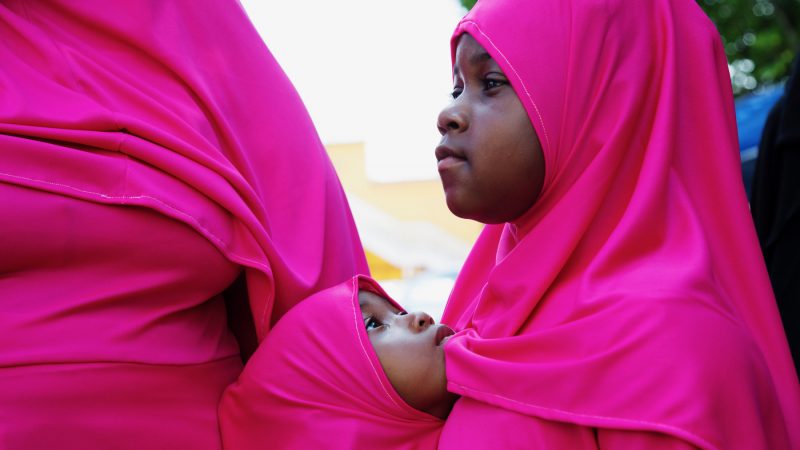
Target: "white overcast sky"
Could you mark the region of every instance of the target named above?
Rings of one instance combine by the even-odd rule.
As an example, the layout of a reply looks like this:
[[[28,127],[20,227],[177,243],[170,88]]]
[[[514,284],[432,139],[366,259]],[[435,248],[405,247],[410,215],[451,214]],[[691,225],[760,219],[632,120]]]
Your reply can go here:
[[[456,0],[240,0],[251,19],[303,98],[324,143],[364,142],[366,146],[368,176],[375,181],[395,181],[437,177],[433,152],[439,137],[435,124],[439,110],[448,102],[451,88],[449,38],[456,24],[465,11]]]

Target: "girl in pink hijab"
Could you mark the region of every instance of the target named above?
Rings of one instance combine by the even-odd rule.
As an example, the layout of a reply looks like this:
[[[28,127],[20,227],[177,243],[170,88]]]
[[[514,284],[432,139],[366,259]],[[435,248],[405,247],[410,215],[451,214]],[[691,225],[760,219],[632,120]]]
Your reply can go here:
[[[67,449],[126,448],[219,449],[217,406],[223,391],[242,371],[240,349],[246,354],[286,310],[310,294],[368,271],[343,191],[299,97],[236,1],[134,1],[113,3],[90,0],[8,0],[0,6],[0,286],[0,449]],[[248,314],[226,318],[226,306]],[[243,288],[223,292],[238,279]]]
[[[454,214],[486,223],[450,295],[443,320],[460,331],[445,347],[448,390],[461,395],[444,427],[439,448],[789,449],[800,449],[800,393],[751,221],[740,176],[731,87],[723,49],[715,28],[693,0],[579,0],[545,1],[482,0],[459,24],[452,38],[454,99],[437,120],[443,138],[435,153],[448,205]]]
[[[337,450],[368,449],[435,449],[443,423],[456,398],[446,390],[444,353],[443,346],[453,332],[449,327],[438,325],[424,312],[407,313],[384,292],[377,283],[367,277],[356,277],[316,294],[298,304],[281,319],[250,360],[238,381],[227,389],[220,406],[220,421],[224,447],[231,449],[268,449],[296,450],[313,448]]]

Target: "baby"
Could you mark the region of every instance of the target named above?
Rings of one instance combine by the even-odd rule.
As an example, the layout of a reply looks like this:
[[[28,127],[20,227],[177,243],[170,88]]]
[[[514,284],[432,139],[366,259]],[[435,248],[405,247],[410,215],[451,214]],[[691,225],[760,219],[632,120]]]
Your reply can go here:
[[[261,448],[291,449],[323,448],[328,449],[343,448],[432,449],[436,446],[441,428],[457,397],[446,390],[446,383],[443,345],[454,332],[449,327],[437,324],[425,313],[408,313],[388,297],[376,282],[366,277],[360,276],[309,297],[287,313],[270,333],[250,360],[238,381],[225,392],[219,410],[223,443],[226,448],[238,449]]]

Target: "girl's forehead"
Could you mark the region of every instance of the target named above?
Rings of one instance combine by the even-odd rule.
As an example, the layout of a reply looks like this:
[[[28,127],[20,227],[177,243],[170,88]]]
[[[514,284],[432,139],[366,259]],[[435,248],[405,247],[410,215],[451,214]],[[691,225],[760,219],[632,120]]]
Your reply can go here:
[[[456,55],[454,67],[454,71],[458,71],[458,65],[480,66],[494,60],[489,53],[471,36],[467,33],[463,34],[458,43],[456,49]]]

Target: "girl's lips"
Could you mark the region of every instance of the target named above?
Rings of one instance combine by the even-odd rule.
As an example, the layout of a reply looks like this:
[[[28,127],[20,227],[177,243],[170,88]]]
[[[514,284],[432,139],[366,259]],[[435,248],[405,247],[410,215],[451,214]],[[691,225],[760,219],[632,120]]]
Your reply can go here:
[[[439,172],[445,171],[453,167],[466,162],[466,157],[462,151],[443,145],[439,145],[435,150],[435,154],[438,164],[437,164]]]
[[[438,161],[437,168],[439,172],[445,171],[463,163],[467,160],[454,156],[448,156]]]
[[[445,325],[439,325],[436,331],[435,338],[435,342],[437,346],[442,345],[445,340],[449,337],[455,334],[455,331],[449,327]]]

